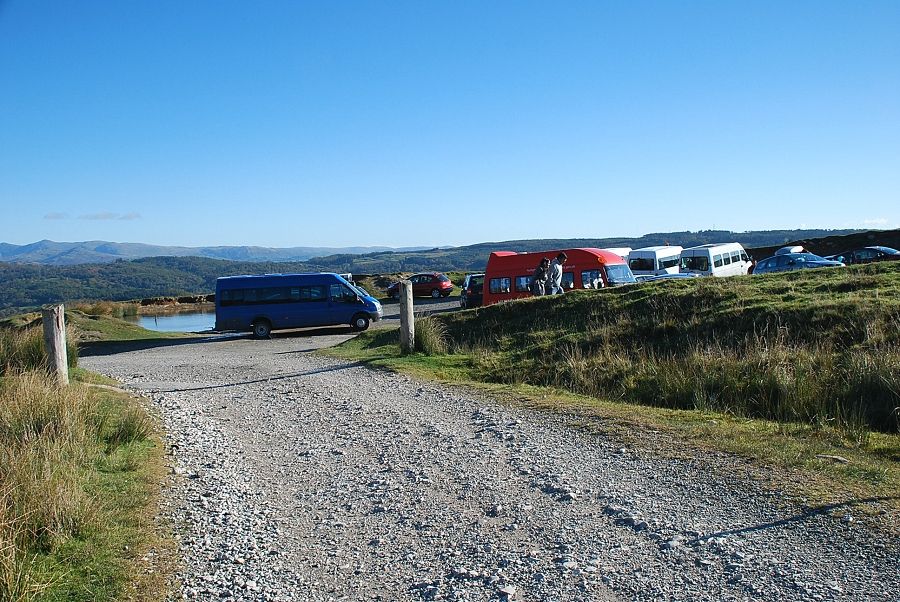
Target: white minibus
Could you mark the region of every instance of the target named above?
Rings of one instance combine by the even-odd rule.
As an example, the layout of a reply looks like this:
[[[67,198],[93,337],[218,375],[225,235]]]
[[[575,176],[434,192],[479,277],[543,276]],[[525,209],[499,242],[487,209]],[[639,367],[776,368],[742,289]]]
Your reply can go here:
[[[632,249],[629,247],[618,247],[614,248],[604,248],[600,250],[602,250],[610,252],[620,257],[627,262],[628,256]]]
[[[750,259],[741,244],[735,243],[707,244],[685,249],[681,252],[680,271],[684,272],[717,277],[739,275],[746,275],[751,264]]]
[[[630,251],[628,255],[628,266],[635,275],[647,275],[654,276],[658,275],[678,273],[680,257],[682,246],[651,246]]]

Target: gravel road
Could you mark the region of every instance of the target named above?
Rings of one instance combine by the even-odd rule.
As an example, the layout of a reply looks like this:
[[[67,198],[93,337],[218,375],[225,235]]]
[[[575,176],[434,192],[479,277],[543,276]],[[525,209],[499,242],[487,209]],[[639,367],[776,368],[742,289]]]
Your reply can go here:
[[[293,335],[260,342],[244,338],[218,338],[106,355],[95,349],[79,360],[84,367],[111,376],[144,395],[163,417],[172,454],[173,484],[168,505],[180,540],[182,560],[180,599],[222,600],[900,600],[900,541],[863,525],[856,506],[802,511],[781,495],[761,489],[725,455],[674,460],[575,428],[570,417],[512,408],[465,389],[448,388],[311,354],[311,350],[352,336],[344,329],[323,330],[316,336]]]

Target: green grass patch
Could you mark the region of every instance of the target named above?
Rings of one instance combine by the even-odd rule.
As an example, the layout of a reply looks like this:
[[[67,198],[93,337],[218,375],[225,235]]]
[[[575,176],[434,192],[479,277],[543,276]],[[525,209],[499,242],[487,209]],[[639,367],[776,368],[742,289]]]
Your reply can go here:
[[[900,418],[900,266],[883,264],[831,270],[814,270],[766,276],[660,282],[596,291],[575,291],[562,296],[529,299],[433,318],[442,323],[451,342],[451,351],[472,357],[479,381],[551,386],[591,396],[680,409],[703,409],[746,417],[835,426],[860,433],[869,430],[897,433]]]
[[[163,448],[152,422],[140,405],[128,395],[79,383],[62,388],[38,371],[3,377],[0,384],[0,548],[12,553],[0,565],[0,600],[76,601],[115,600],[125,597],[150,600],[164,595],[165,575],[171,572],[172,544],[157,531],[154,520],[158,509],[159,484],[164,475]],[[149,550],[158,561],[152,572],[145,565]]]

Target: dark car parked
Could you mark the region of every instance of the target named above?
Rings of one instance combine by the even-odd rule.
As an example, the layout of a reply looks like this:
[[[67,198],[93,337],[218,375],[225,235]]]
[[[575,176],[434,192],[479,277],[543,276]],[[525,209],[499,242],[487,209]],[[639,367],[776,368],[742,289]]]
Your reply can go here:
[[[414,275],[408,278],[412,282],[413,296],[428,296],[435,298],[446,297],[450,295],[454,287],[450,279],[443,273],[422,273]],[[388,296],[394,299],[399,299],[400,293],[400,282],[394,282],[387,289]]]
[[[826,257],[828,259],[842,262],[846,264],[858,264],[885,261],[900,260],[900,251],[889,247],[879,246],[871,246]]]
[[[478,307],[482,305],[483,295],[484,273],[468,274],[464,280],[460,296],[460,307],[464,309]]]
[[[837,261],[829,260],[811,253],[788,253],[774,256],[758,262],[753,271],[753,275],[768,273],[790,271],[809,268],[832,267],[843,267],[844,263]]]

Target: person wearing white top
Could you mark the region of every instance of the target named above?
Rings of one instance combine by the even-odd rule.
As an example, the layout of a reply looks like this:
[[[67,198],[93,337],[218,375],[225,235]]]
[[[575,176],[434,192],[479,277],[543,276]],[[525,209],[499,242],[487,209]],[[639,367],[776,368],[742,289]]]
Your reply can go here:
[[[547,285],[547,294],[560,294],[564,292],[562,286],[562,273],[563,265],[567,257],[564,252],[560,252],[557,256],[551,263]]]

